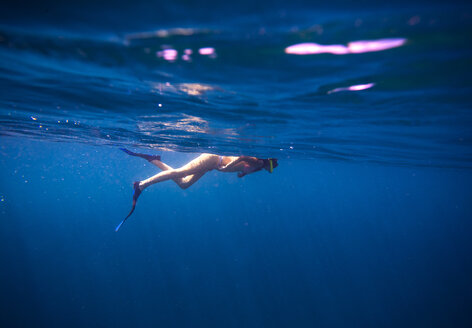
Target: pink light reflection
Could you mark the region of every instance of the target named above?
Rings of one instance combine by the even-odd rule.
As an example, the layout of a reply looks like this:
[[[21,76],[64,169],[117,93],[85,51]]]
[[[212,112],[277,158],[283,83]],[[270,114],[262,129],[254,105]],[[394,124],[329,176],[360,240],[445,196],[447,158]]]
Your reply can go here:
[[[290,46],[285,49],[285,53],[290,54],[300,55],[317,54],[325,53],[340,54],[347,54],[348,50],[345,46],[341,45],[322,45],[314,43],[301,43]]]
[[[314,43],[303,43],[292,45],[286,48],[285,49],[285,53],[299,55],[309,55],[314,54],[329,53],[337,55],[352,54],[381,51],[393,48],[399,47],[405,44],[407,40],[403,38],[396,38],[392,39],[384,39],[365,41],[363,40],[350,42],[347,46],[343,45],[322,45]]]
[[[178,55],[178,51],[174,49],[165,49],[161,51],[156,52],[157,56],[162,58],[165,60],[170,61],[174,61],[176,60]]]
[[[395,39],[383,39],[372,41],[356,41],[348,43],[348,48],[351,53],[358,53],[373,52],[386,50],[402,46],[406,43],[406,39],[400,38]]]
[[[374,85],[375,87],[375,83],[367,83],[369,84],[352,85],[354,86],[336,88],[332,90],[328,91],[328,94],[344,91],[359,91],[368,89],[373,87]]]
[[[200,55],[211,55],[215,54],[215,49],[211,47],[203,47],[205,48],[200,48],[198,51]]]

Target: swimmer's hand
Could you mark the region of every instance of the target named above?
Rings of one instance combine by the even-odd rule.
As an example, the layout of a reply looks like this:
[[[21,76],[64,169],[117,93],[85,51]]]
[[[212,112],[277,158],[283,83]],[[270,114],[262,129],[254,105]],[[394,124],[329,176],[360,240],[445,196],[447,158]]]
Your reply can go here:
[[[242,169],[242,171],[238,172],[237,176],[240,178],[241,178],[247,175],[261,170],[260,168],[254,168],[253,166],[249,165],[245,165]]]

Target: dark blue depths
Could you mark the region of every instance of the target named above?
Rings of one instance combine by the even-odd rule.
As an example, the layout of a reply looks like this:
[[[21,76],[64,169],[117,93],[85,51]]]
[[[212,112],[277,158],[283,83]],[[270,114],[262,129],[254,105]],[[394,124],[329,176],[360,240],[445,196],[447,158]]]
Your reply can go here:
[[[470,170],[402,167],[322,161],[284,160],[273,174],[261,173],[239,179],[233,175],[211,172],[190,189],[183,191],[171,182],[155,185],[145,191],[134,214],[117,234],[113,229],[130,208],[131,182],[155,173],[156,169],[111,147],[24,141],[2,137],[0,168],[2,185],[0,211],[2,225],[0,233],[1,324],[5,327],[130,327],[180,326],[197,327],[275,327],[352,326],[356,327],[441,326],[466,327],[471,321],[471,224],[470,187],[472,176]],[[182,164],[193,155],[162,153],[172,166]]]

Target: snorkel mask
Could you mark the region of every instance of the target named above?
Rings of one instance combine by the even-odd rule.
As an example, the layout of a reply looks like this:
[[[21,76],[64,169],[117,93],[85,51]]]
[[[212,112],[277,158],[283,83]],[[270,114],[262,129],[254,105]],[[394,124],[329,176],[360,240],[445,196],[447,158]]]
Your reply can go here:
[[[263,160],[265,165],[268,169],[269,173],[272,173],[274,169],[274,168],[278,166],[277,159],[273,158],[268,158],[270,159],[265,159]]]

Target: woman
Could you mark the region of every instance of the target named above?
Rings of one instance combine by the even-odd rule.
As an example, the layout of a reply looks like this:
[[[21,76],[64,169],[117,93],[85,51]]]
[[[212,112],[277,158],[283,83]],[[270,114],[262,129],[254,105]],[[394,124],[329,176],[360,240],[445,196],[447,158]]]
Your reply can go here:
[[[222,156],[211,154],[202,154],[182,167],[175,169],[162,162],[160,156],[136,153],[123,148],[120,149],[132,156],[140,157],[159,167],[163,171],[145,180],[134,182],[134,191],[132,208],[128,215],[117,227],[114,231],[118,231],[121,226],[133,212],[135,208],[137,200],[143,190],[153,184],[171,179],[183,189],[188,188],[201,178],[204,174],[214,169],[223,172],[238,172],[238,178],[264,169],[272,174],[274,168],[278,166],[277,159],[270,158],[268,159],[259,159],[255,157],[243,156]]]

